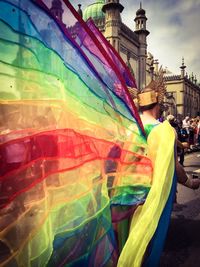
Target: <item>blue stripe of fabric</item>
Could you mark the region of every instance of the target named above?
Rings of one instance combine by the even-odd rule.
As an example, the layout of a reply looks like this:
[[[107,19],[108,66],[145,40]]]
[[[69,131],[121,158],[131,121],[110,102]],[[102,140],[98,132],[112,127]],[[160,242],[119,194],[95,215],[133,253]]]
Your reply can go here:
[[[159,266],[160,258],[163,250],[166,237],[170,221],[172,209],[173,204],[176,191],[177,180],[176,173],[174,173],[174,175],[171,190],[167,202],[163,211],[156,231],[151,241],[149,249],[148,249],[150,252],[148,256],[145,260],[142,266],[145,267],[155,267]]]

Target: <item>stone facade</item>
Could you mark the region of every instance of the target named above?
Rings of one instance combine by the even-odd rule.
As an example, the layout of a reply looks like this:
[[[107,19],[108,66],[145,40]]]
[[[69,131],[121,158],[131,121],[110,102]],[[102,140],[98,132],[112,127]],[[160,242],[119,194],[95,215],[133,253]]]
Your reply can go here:
[[[187,77],[187,74],[183,77],[180,76],[182,75],[172,75],[168,76],[165,76],[165,78],[167,86],[167,93],[168,99],[166,99],[167,104],[168,102],[169,109],[168,113],[172,114],[176,116],[180,116],[184,117],[188,115],[188,116],[193,117],[197,116],[200,110],[200,86],[195,83],[192,79]]]

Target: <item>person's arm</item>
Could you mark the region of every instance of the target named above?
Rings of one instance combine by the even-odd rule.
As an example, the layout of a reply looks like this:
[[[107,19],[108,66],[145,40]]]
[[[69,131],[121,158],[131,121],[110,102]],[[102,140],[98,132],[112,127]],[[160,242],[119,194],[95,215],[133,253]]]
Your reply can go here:
[[[200,125],[198,123],[197,128],[197,138],[200,133]]]
[[[193,189],[198,189],[200,186],[200,179],[195,179],[188,177],[182,165],[179,163],[177,155],[176,154],[175,165],[177,177],[178,182],[187,187]],[[177,140],[176,138],[176,142],[177,144]]]
[[[177,141],[177,147],[182,148],[180,149],[184,149],[185,148],[183,144],[178,140]]]

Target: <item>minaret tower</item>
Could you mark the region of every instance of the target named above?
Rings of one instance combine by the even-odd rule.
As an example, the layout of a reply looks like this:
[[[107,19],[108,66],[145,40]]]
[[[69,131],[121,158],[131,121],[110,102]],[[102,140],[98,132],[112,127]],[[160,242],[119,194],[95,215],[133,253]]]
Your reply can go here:
[[[139,73],[138,77],[139,77],[138,85],[140,90],[146,86],[146,67],[147,49],[147,42],[146,38],[149,34],[149,32],[146,28],[146,24],[147,18],[145,14],[146,13],[144,9],[142,9],[142,6],[140,2],[140,7],[137,11],[136,14],[136,18],[134,19],[135,23],[135,33],[138,34],[140,46],[139,47]]]
[[[118,52],[120,52],[120,39],[119,34],[121,22],[121,17],[120,13],[122,12],[124,8],[119,2],[119,0],[106,0],[105,4],[103,6],[102,10],[105,14],[105,31],[104,35],[106,38],[116,50]]]
[[[181,78],[183,79],[185,75],[185,69],[186,67],[184,63],[184,57],[182,57],[182,64],[180,68],[181,70]]]
[[[83,17],[83,13],[81,9],[81,4],[78,4],[78,10],[77,11],[81,18]]]
[[[62,17],[64,10],[62,9],[62,5],[61,0],[53,0],[52,3],[52,5],[50,9],[53,15],[57,17],[60,21],[62,21]]]

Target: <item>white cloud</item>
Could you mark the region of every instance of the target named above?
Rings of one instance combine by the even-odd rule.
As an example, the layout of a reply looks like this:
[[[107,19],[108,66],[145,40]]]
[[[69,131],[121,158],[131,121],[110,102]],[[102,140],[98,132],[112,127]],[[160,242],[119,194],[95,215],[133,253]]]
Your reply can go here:
[[[186,71],[190,74],[192,73],[196,74],[200,83],[200,62],[199,58],[200,52],[200,38],[199,34],[200,16],[200,0],[179,0],[173,1],[168,0],[156,1],[143,1],[143,7],[146,11],[146,14],[148,18],[147,23],[147,27],[150,32],[148,39],[148,49],[159,61],[164,66],[166,66],[175,73],[180,73],[180,68],[182,56],[185,58]],[[135,4],[133,7],[126,3],[126,7],[123,13],[122,18],[129,27],[133,28],[133,20],[137,9],[140,3]]]

